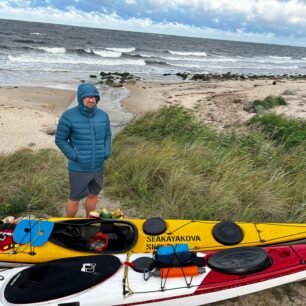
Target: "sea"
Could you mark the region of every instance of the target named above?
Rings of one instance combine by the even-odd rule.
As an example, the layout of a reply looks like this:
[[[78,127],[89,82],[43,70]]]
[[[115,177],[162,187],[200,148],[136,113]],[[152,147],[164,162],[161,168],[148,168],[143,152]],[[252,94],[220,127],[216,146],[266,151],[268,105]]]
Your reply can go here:
[[[108,72],[129,72],[144,79],[177,78],[176,73],[188,72],[192,74],[199,73],[212,73],[217,74],[230,72],[235,74],[260,75],[306,74],[306,48],[300,47],[272,45],[207,39],[143,33],[100,29],[43,23],[16,21],[0,19],[0,85],[47,85],[66,88],[72,88],[81,80],[87,80],[91,74],[98,75],[101,71]]]
[[[42,23],[18,21],[0,19],[0,86],[42,86],[75,90],[82,80],[94,82],[98,82],[100,72],[128,72],[145,80],[174,80],[183,81],[175,74],[186,72],[193,74],[199,73],[203,74],[210,73],[217,74],[228,73],[248,75],[287,75],[306,74],[306,48],[299,47],[249,43],[144,33],[111,30]],[[113,135],[120,131],[134,116],[122,108],[122,100],[128,95],[128,91],[125,87],[117,88],[104,85],[100,85],[101,102],[99,106],[108,112],[111,119]],[[76,98],[70,106],[76,105]],[[94,80],[90,75],[97,75]]]

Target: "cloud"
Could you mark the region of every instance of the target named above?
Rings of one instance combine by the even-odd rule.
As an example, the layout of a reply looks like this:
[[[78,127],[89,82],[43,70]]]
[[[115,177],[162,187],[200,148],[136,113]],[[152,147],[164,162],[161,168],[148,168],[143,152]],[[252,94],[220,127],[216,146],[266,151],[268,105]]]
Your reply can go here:
[[[287,22],[290,23],[291,18],[297,16],[304,17],[306,12],[306,2],[299,0],[290,0],[286,1],[278,0],[246,0],[242,1],[222,0],[191,0],[187,1],[183,0],[150,0],[149,2],[151,6],[158,10],[159,8],[172,9],[183,8],[194,12],[203,13],[212,12],[219,15],[228,15],[230,14],[239,15],[249,20],[253,19],[275,21],[285,21],[280,18],[285,17]],[[302,24],[305,24],[305,20],[301,20]]]
[[[246,0],[242,1],[222,0],[208,0],[204,1],[200,0],[191,0],[187,1],[183,0],[150,0],[151,9],[153,9],[157,12],[162,8],[167,11],[172,10],[184,9],[186,13],[193,17],[197,16],[205,19],[205,16],[213,16],[226,23],[231,29],[231,20],[235,19],[240,23],[247,22],[250,28],[254,27],[255,29],[256,24],[261,23],[267,28],[277,30],[288,27],[288,33],[291,26],[303,26],[305,34],[306,17],[306,2],[299,0],[290,0],[286,1],[274,0]]]
[[[0,18],[9,18],[21,20],[57,23],[79,26],[157,33],[198,37],[256,42],[302,45],[306,45],[306,17],[306,5],[304,1],[294,0],[283,1],[271,0],[246,0],[242,1],[222,0],[191,0],[187,1],[183,0],[126,0],[122,1],[84,0],[46,0],[26,1],[18,0],[6,1],[0,0]]]

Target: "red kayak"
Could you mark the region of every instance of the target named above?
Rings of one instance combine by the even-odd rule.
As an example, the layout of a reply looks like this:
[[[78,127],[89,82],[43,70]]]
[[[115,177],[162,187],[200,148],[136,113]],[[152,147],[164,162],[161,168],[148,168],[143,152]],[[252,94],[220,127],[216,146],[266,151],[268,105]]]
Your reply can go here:
[[[0,273],[0,305],[24,304],[31,305],[104,305],[157,305],[172,306],[182,305],[187,306],[202,305],[243,295],[285,284],[306,279],[306,244],[294,245],[263,247],[240,247],[218,252],[202,253],[189,252],[188,245],[165,246],[157,249],[153,255],[136,253],[113,255],[83,256],[56,260],[26,268],[9,269]]]

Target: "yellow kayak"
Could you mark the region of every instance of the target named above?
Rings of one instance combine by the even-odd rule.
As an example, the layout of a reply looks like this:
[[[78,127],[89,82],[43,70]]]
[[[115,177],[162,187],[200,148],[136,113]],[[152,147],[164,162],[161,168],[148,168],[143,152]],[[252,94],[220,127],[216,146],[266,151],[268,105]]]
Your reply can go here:
[[[291,242],[306,239],[306,224],[229,222],[194,220],[164,220],[160,218],[151,218],[146,220],[138,219],[84,219],[61,218],[26,220],[17,224],[0,224],[0,266],[13,266],[24,264],[40,263],[60,258],[79,256],[94,255],[98,253],[109,254],[125,253],[131,251],[137,253],[152,253],[157,245],[163,245],[188,244],[190,249],[195,251],[216,250],[240,246],[259,246]]]

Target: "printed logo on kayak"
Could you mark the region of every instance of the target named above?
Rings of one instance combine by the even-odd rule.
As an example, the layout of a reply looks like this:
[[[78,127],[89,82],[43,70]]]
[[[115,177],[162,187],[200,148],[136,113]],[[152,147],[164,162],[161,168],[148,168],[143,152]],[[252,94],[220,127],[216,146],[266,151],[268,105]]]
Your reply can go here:
[[[149,251],[154,250],[157,244],[158,245],[162,243],[183,243],[190,242],[188,243],[195,242],[201,242],[201,237],[198,235],[194,235],[168,236],[165,235],[161,236],[147,236],[146,243],[146,250]]]
[[[84,263],[81,269],[82,272],[90,273],[94,273],[95,271],[96,264],[94,263]]]

